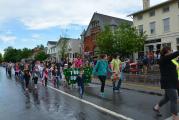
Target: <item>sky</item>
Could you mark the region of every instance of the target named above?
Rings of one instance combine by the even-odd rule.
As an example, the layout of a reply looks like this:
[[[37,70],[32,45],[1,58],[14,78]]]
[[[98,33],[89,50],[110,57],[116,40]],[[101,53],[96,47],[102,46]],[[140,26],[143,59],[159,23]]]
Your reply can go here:
[[[128,14],[138,11],[142,9],[142,0],[124,0],[108,0],[0,0],[0,53],[4,53],[4,49],[10,46],[19,49],[26,47],[29,48],[33,48],[38,45],[42,44],[46,47],[47,41],[57,41],[61,37],[80,38],[80,35],[84,29],[86,29],[94,12],[98,12],[99,13],[121,18],[129,20],[133,20],[126,15],[130,15]],[[150,0],[151,6],[167,0]]]

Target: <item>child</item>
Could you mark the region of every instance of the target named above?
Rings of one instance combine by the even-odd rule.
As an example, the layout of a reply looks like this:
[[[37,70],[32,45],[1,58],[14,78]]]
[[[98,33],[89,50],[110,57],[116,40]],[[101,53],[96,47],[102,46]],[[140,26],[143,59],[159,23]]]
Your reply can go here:
[[[46,67],[43,73],[43,80],[45,83],[45,88],[47,86],[48,74],[48,68]]]
[[[35,67],[33,73],[33,77],[35,89],[37,89],[38,78],[38,74],[39,72],[38,67]]]
[[[84,83],[85,75],[84,75],[82,70],[81,70],[79,75],[77,76],[76,80],[79,87],[80,98],[84,97],[83,96],[84,90]]]

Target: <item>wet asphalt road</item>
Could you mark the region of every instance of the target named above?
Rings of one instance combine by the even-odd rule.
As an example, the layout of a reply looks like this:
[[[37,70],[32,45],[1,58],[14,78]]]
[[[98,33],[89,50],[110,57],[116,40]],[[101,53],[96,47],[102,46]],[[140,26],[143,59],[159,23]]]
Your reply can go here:
[[[39,85],[36,91],[32,90],[31,92],[27,93],[22,89],[22,86],[19,81],[14,80],[14,78],[11,79],[7,77],[3,68],[0,68],[0,120],[60,120],[123,120],[122,118],[118,118],[112,115],[97,109],[95,107],[86,104],[80,101],[74,99],[50,88],[46,88],[40,84]],[[124,90],[120,93],[113,93],[112,88],[108,87],[105,88],[105,98],[99,97],[99,93],[100,87],[99,85],[91,85],[85,88],[85,94],[83,99],[102,107],[115,112],[131,118],[137,120],[164,120],[170,116],[169,111],[169,105],[164,106],[161,110],[163,116],[159,119],[152,110],[153,105],[161,99],[161,96],[151,95],[134,91],[128,90]],[[78,97],[77,88],[69,89],[61,87],[60,90],[64,91]]]

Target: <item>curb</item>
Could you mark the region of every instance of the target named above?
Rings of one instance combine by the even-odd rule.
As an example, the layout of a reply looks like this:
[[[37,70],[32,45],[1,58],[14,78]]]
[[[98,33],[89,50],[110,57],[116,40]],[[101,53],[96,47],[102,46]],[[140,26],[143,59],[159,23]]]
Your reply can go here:
[[[150,91],[142,90],[135,89],[124,87],[120,87],[125,90],[129,90],[138,92],[147,94],[159,96],[163,96],[163,94],[159,92]],[[91,84],[102,85],[99,83],[95,82],[91,82]],[[111,87],[112,87],[112,85],[106,84],[106,86]]]

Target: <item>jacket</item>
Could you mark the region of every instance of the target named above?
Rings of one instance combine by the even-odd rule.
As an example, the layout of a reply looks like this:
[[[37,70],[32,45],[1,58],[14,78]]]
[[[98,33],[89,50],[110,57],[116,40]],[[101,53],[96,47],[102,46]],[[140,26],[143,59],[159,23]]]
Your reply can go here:
[[[161,79],[160,81],[161,85],[161,89],[177,89],[178,74],[177,73],[176,66],[172,61],[172,59],[177,58],[175,57],[179,56],[179,51],[178,51],[176,52],[175,52],[165,56],[161,56],[159,63],[159,66],[161,75]]]
[[[107,76],[108,72],[111,72],[112,73],[111,69],[109,68],[107,60],[98,60],[94,68],[93,69],[93,74],[99,76]]]

